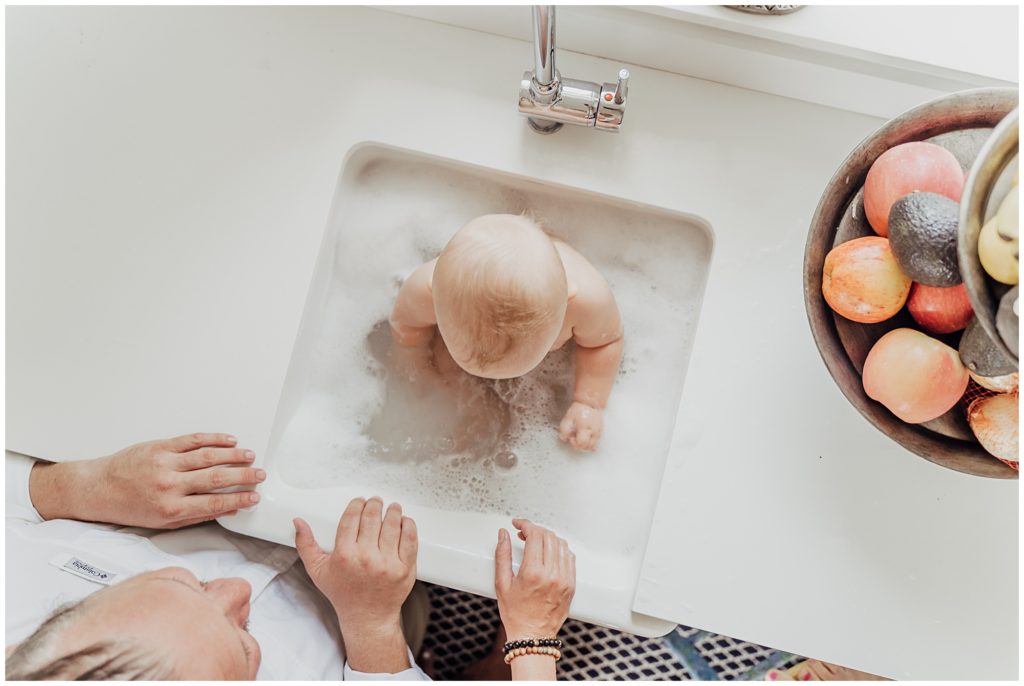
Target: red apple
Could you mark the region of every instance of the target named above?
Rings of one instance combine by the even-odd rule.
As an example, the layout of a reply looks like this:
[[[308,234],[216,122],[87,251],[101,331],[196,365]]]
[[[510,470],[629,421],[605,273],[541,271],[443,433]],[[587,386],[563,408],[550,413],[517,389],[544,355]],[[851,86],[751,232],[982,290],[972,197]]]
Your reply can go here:
[[[969,379],[969,375],[956,350],[925,334],[909,328],[898,328],[882,336],[874,345],[868,355],[863,368],[863,385],[867,395],[885,406],[901,420],[910,423],[919,423],[935,419],[954,407],[965,392]]]
[[[835,312],[852,321],[863,323],[876,323],[892,317],[901,309],[905,302],[911,286],[911,279],[903,274],[893,254],[888,239],[875,236],[866,236],[846,242],[832,249],[824,260],[822,292],[827,302]]]
[[[932,287],[917,283],[913,283],[907,303],[911,316],[924,330],[934,334],[947,334],[964,329],[969,324],[974,313],[965,285],[961,284],[950,287]]]
[[[936,193],[959,202],[965,180],[963,170],[953,154],[940,146],[925,142],[911,142],[895,146],[878,157],[871,167],[865,180],[863,201],[866,216],[871,227],[881,236],[887,236],[890,209],[899,198],[916,191]]]

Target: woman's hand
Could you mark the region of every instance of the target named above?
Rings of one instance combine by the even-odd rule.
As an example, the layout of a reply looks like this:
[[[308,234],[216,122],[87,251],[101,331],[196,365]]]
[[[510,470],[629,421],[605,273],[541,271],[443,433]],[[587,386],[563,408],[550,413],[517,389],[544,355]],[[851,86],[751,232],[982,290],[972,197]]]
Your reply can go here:
[[[44,519],[64,518],[152,528],[173,529],[229,515],[259,502],[259,495],[250,489],[267,478],[264,470],[248,467],[256,457],[252,451],[236,448],[237,439],[230,435],[198,433],[134,445],[105,458],[65,463],[37,463],[30,473],[30,495],[33,505]],[[221,489],[238,486],[249,487],[242,491],[215,493]]]
[[[495,559],[495,585],[500,616],[509,641],[530,638],[554,638],[567,618],[570,604],[575,590],[575,557],[565,541],[552,532],[525,519],[513,519],[513,525],[526,543],[523,561],[517,575],[512,572],[512,545],[508,530],[499,530]],[[553,679],[555,675],[554,661],[550,656],[526,655],[512,661],[513,678]]]
[[[559,538],[553,532],[524,519],[513,519],[513,525],[526,544],[522,563],[517,574],[512,572],[512,546],[509,532],[504,529],[499,530],[495,559],[495,584],[499,613],[509,641],[530,638],[554,638],[567,618],[570,604],[575,591],[575,557],[565,540]],[[544,655],[526,655],[514,659],[511,664],[513,680],[555,679],[555,659]]]
[[[418,538],[414,520],[402,515],[401,505],[391,504],[382,518],[383,502],[380,497],[367,499],[357,498],[351,501],[340,518],[333,551],[328,554],[318,545],[308,524],[303,519],[295,519],[296,547],[307,572],[316,586],[330,601],[336,612],[346,648],[348,663],[353,670],[374,673],[396,673],[411,667],[400,621],[401,608],[415,584]]]

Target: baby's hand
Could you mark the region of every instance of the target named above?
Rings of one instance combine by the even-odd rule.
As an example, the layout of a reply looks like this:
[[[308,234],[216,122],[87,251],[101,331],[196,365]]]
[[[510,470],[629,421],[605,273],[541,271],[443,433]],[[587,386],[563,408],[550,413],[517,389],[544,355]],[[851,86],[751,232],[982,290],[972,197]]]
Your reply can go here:
[[[567,442],[574,448],[580,450],[591,451],[596,448],[603,430],[603,410],[595,408],[580,402],[573,402],[567,411],[558,428],[560,439]]]

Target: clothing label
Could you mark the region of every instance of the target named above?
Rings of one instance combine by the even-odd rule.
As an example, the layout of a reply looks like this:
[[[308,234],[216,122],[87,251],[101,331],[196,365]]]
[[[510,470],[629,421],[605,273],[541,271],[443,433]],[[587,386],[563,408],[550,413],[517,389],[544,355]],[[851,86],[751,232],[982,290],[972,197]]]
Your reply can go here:
[[[62,554],[52,559],[50,563],[61,570],[99,584],[110,586],[121,573],[88,562],[78,556]]]

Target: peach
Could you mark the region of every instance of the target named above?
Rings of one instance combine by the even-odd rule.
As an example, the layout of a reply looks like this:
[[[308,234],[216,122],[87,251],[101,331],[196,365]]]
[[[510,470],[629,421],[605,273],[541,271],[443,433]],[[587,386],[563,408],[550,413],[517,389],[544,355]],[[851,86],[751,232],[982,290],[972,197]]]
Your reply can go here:
[[[945,196],[954,201],[959,202],[965,181],[963,170],[954,155],[946,149],[934,144],[925,142],[909,142],[890,148],[877,158],[869,170],[865,181],[863,201],[867,220],[878,235],[887,237],[890,208],[899,198],[916,191],[931,192]]]
[[[950,287],[932,287],[914,282],[907,303],[908,309],[912,317],[924,330],[934,334],[947,334],[962,330],[969,324],[974,313],[965,285],[961,284]]]
[[[887,333],[878,340],[869,352],[863,368],[863,386],[867,395],[882,404],[905,423],[920,423],[935,419],[954,407],[965,392],[969,379],[969,375],[956,350],[925,334],[909,328],[899,328]]]
[[[886,320],[894,315],[903,307],[913,282],[901,270],[893,254],[888,239],[875,236],[866,236],[849,241],[833,248],[824,260],[822,292],[830,307],[841,316],[859,323],[874,323]]]

